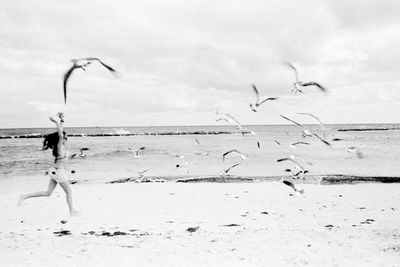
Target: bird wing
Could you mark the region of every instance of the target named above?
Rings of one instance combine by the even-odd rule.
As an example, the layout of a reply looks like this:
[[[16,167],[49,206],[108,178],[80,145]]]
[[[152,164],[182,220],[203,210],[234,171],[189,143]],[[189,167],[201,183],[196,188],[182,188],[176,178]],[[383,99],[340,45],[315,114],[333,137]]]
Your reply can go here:
[[[310,145],[310,143],[306,142],[299,141],[299,142],[292,143],[291,145],[294,146],[301,144],[308,145]]]
[[[86,148],[81,148],[80,151],[86,151],[91,149],[84,147]]]
[[[259,101],[259,105],[260,105],[267,101],[274,100],[278,100],[278,98],[276,97],[271,97],[267,98],[263,100],[260,102]]]
[[[296,80],[297,84],[299,81],[297,69],[289,62],[285,62],[285,66],[286,65],[291,68],[292,68],[295,73]]]
[[[280,158],[282,159],[278,159],[277,162],[281,162],[290,160],[290,158]]]
[[[303,128],[304,126],[297,122],[293,120],[288,118],[289,117],[286,117],[281,114],[280,115],[281,117],[299,126]]]
[[[75,63],[64,75],[63,83],[64,95],[64,101],[66,105],[67,93],[67,84],[69,79],[71,75],[75,68],[76,70],[77,66]]]
[[[257,144],[258,148],[260,148],[260,144],[258,135],[253,131],[248,129],[242,129],[242,136],[246,130],[247,131],[251,134],[255,136],[257,139]]]
[[[317,120],[320,125],[322,129],[324,129],[324,125],[323,124],[319,118],[313,114],[309,113],[297,113],[297,114],[309,116],[315,119],[316,120]]]
[[[93,57],[86,57],[88,58],[83,58],[77,59],[75,60],[80,60],[93,61],[97,61],[106,68],[113,73],[116,72],[115,69],[114,69],[100,60],[99,58]]]
[[[277,162],[289,161],[293,163],[296,167],[304,171],[306,169],[303,167],[298,163],[292,159],[290,158],[280,158],[282,159],[278,159]]]
[[[148,171],[152,169],[150,168],[142,171],[138,171],[139,174],[143,174]]]
[[[214,121],[217,123],[220,121],[230,122],[229,121],[229,120],[225,118],[218,118],[218,119]]]
[[[259,93],[255,85],[253,84],[252,83],[252,87],[256,95],[257,99],[256,103],[259,103]]]
[[[240,129],[242,128],[240,123],[237,121],[239,120],[237,120],[231,115],[227,113],[221,113],[221,115],[223,115],[231,119],[234,123],[238,125]]]
[[[114,73],[116,72],[115,69],[114,69],[100,60],[97,61],[101,64],[111,72]]]
[[[224,153],[223,156],[223,161],[224,161],[226,156],[231,153],[235,153],[239,155],[243,158],[244,158],[248,155],[245,155],[245,154],[241,152],[236,149],[231,149],[233,150],[230,150]]]
[[[95,57],[88,57],[86,58],[82,58],[78,60],[94,61],[100,61],[100,59]]]
[[[232,169],[237,166],[241,164],[241,162],[240,162],[238,163],[237,163],[229,167],[229,168],[223,171],[226,173],[227,173]]]
[[[200,147],[201,145],[198,139],[196,137],[195,140],[196,142]]]
[[[318,83],[316,82],[310,81],[312,82],[303,83],[302,85],[303,87],[310,86],[317,86],[321,91],[326,92],[327,92],[327,89]]]
[[[322,138],[318,135],[314,133],[312,134],[325,144],[329,146],[331,146],[331,144],[327,141]]]

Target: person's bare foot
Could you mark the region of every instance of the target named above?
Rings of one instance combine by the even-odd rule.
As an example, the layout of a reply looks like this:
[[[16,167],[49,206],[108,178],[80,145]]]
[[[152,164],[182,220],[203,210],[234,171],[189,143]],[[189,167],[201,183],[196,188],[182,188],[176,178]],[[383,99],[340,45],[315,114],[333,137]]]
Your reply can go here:
[[[25,195],[21,195],[18,201],[18,205],[17,203],[18,207],[19,207],[25,199]]]

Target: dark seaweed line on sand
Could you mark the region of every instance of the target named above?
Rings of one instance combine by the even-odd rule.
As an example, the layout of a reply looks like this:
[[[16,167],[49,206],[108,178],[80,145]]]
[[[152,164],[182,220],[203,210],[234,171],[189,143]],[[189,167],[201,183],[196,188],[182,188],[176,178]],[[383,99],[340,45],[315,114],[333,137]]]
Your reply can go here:
[[[400,183],[400,177],[396,176],[365,176],[345,175],[338,174],[334,175],[330,175],[322,176],[321,183],[322,184],[346,184],[365,183]]]
[[[279,182],[283,179],[290,179],[290,176],[226,176],[210,175],[208,176],[154,176],[142,178],[133,177],[120,179],[108,182],[106,182],[111,184],[118,183],[126,183],[130,182],[139,183],[166,182],[189,183],[242,183],[265,182]],[[307,176],[303,179],[291,180],[296,183],[309,184],[321,184],[325,185],[334,184],[345,184],[368,183],[400,183],[400,177],[394,176],[361,176],[337,174],[332,174],[330,175],[311,175]]]
[[[339,132],[356,131],[381,131],[396,130],[400,130],[400,128],[351,128],[349,129],[340,129],[336,130]]]
[[[69,137],[99,137],[122,136],[149,136],[172,135],[212,135],[231,134],[235,134],[240,133],[242,132],[228,131],[191,131],[189,132],[162,132],[158,133],[154,132],[148,133],[134,133],[124,134],[110,133],[88,134],[68,134]],[[0,136],[0,139],[12,139],[35,138],[42,138],[46,135],[44,134],[28,134],[24,135],[6,135]]]

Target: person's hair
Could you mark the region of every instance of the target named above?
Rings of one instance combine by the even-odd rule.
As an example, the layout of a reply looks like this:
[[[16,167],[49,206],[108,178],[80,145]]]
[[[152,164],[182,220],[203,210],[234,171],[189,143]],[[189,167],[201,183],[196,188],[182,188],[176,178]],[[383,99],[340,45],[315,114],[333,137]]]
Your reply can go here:
[[[43,151],[48,149],[52,149],[52,152],[53,156],[57,158],[58,157],[58,153],[57,146],[59,141],[59,137],[58,132],[54,132],[54,133],[49,134],[44,137],[43,145],[42,150]],[[64,130],[63,133],[64,137],[66,136],[66,132]]]

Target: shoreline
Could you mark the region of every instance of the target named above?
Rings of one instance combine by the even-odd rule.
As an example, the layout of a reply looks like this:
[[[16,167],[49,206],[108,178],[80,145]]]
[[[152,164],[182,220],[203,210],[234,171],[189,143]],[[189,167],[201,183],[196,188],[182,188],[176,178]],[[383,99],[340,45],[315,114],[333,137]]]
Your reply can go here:
[[[294,179],[289,176],[249,176],[227,175],[224,176],[220,175],[196,175],[174,176],[157,176],[135,177],[128,177],[105,182],[106,184],[127,183],[163,183],[167,182],[184,183],[250,183],[273,182],[279,182],[283,180],[288,180],[298,184],[318,184],[323,185],[346,184],[371,183],[400,183],[400,176],[363,176],[339,174],[331,174],[327,175],[308,175],[304,178]],[[75,181],[72,183],[85,183],[83,182]]]

